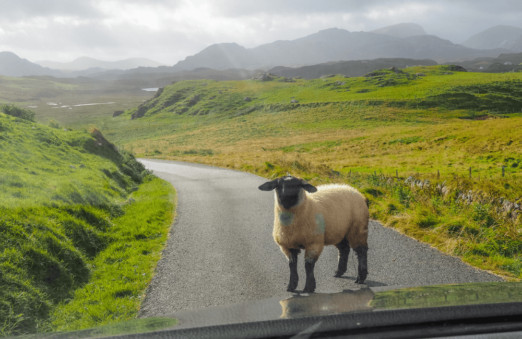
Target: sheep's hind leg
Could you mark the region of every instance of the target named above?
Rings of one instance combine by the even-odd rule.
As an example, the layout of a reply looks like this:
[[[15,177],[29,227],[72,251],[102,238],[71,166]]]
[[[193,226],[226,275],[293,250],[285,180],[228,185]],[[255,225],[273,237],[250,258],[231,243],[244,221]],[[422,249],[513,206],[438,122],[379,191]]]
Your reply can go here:
[[[368,247],[366,246],[359,246],[359,247],[355,249],[356,255],[357,253],[358,263],[358,276],[355,282],[359,284],[363,284],[366,278],[368,273],[367,266],[367,255]]]
[[[298,249],[289,249],[290,255],[288,258],[289,260],[290,275],[290,279],[287,287],[287,291],[289,292],[293,292],[297,288],[298,282],[298,276],[297,267],[298,255],[301,251]]]
[[[341,277],[347,270],[347,266],[350,249],[348,240],[345,237],[341,242],[336,245],[339,251],[338,266],[337,270],[335,273],[335,277]]]

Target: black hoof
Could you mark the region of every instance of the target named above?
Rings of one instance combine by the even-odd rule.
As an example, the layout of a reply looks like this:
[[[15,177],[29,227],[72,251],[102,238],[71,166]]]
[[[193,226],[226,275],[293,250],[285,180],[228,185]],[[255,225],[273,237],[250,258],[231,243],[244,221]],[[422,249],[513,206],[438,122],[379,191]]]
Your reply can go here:
[[[316,288],[316,284],[315,283],[311,284],[313,283],[305,285],[305,287],[303,291],[305,293],[312,293],[314,292]]]
[[[297,286],[297,284],[289,284],[287,287],[287,291],[290,292],[294,292],[296,290]]]
[[[346,271],[336,271],[334,277],[341,277],[345,272]]]
[[[355,283],[360,284],[364,284],[364,282],[366,278],[364,277],[365,278],[359,277],[358,276],[355,282]]]

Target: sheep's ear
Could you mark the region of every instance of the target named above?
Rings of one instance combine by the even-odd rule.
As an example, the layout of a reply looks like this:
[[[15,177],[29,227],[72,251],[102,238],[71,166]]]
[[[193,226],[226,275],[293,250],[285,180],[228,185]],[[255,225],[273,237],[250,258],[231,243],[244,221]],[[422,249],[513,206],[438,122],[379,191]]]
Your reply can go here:
[[[278,185],[278,179],[277,179],[270,181],[263,184],[258,187],[259,190],[265,191],[269,191],[275,189]]]
[[[317,188],[314,186],[310,184],[303,180],[301,185],[303,189],[307,191],[308,192],[313,193],[317,191]]]

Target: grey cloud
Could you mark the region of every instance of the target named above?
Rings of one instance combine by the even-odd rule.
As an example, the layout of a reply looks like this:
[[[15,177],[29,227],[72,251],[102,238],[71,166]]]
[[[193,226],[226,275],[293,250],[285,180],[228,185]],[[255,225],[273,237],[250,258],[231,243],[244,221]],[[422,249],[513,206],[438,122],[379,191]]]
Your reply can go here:
[[[412,4],[429,5],[446,8],[450,11],[476,11],[494,14],[509,13],[515,11],[522,11],[522,1],[516,0],[498,0],[494,1],[488,0],[439,0],[435,1],[431,0],[367,0],[363,1],[357,0],[325,0],[321,1],[313,0],[244,0],[240,1],[232,0],[217,0],[212,2],[221,13],[232,16],[251,15],[261,12],[275,14],[310,13],[325,13],[338,12],[361,13],[376,8],[387,8],[391,10],[399,8],[403,5]]]
[[[150,55],[154,53],[173,56],[172,61],[197,52],[213,42],[236,42],[251,47],[281,39],[295,39],[331,27],[338,27],[353,31],[364,30],[368,31],[385,26],[402,22],[412,22],[422,25],[427,32],[455,42],[461,42],[470,36],[494,25],[511,25],[521,27],[522,1],[516,0],[365,0],[147,0],[0,0],[0,45],[15,50],[32,50],[36,53],[47,52],[51,49],[76,56],[94,53],[117,57],[132,54]],[[170,24],[164,15],[154,28],[149,30],[126,21],[110,20],[112,16],[117,17],[120,8],[124,9],[129,5],[147,6],[152,12],[171,13],[175,14],[177,9],[185,7],[198,9],[204,18],[215,21],[207,23],[193,18],[187,18],[186,23],[178,18]],[[420,7],[414,5],[421,5],[427,8],[416,13],[408,13]],[[55,20],[56,17],[72,18],[74,20]],[[235,31],[229,27],[245,27]],[[223,22],[225,27],[217,30]]]
[[[325,0],[321,1],[313,0],[265,0],[261,1],[257,0],[246,0],[242,1],[228,0],[213,1],[218,11],[224,15],[231,16],[243,16],[254,15],[258,13],[281,14],[327,13],[338,12],[361,12],[380,3],[387,3],[382,0],[367,0],[363,1],[357,0]],[[394,1],[395,6],[407,1],[405,0]]]
[[[127,0],[123,1],[119,0],[22,0],[0,0],[0,22],[16,22],[22,20],[29,20],[33,18],[51,18],[59,16],[73,17],[84,19],[102,19],[107,15],[101,11],[100,5],[109,3],[125,5],[126,4],[138,4],[148,6],[164,7],[168,11],[176,8],[183,4],[183,0]],[[117,12],[118,6],[115,6]],[[117,15],[117,13],[112,14]]]
[[[48,0],[43,1],[39,0],[18,0],[14,1],[6,0],[0,0],[0,19],[3,21],[13,21],[35,17],[57,16],[58,15],[64,16],[87,17],[97,17],[101,15],[94,5],[93,1]]]

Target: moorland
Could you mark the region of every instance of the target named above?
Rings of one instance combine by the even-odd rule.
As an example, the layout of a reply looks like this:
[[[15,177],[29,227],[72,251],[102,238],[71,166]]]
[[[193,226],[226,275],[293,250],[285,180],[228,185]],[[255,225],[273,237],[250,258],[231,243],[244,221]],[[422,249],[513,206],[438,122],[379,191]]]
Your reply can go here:
[[[152,93],[128,82],[87,79],[59,79],[48,77],[0,78],[0,102],[17,104],[5,106],[0,114],[0,138],[2,161],[1,225],[12,231],[0,235],[4,250],[1,258],[3,291],[0,309],[9,320],[0,325],[0,333],[77,329],[132,318],[136,313],[147,282],[166,238],[175,194],[166,184],[152,177],[135,161],[134,156],[199,162],[251,172],[268,178],[291,173],[315,183],[346,182],[360,189],[369,200],[372,218],[473,265],[516,281],[522,279],[522,214],[522,162],[522,73],[470,73],[458,66],[438,65],[382,69],[357,77],[333,75],[314,79],[291,78],[264,73],[247,80],[179,80]],[[144,285],[135,286],[135,274],[145,274]],[[89,307],[89,317],[79,317],[81,307]],[[158,228],[139,228],[150,219]],[[56,271],[64,272],[63,279],[52,280]],[[43,268],[35,270],[36,262],[44,262]],[[116,267],[125,273],[115,278]],[[86,298],[100,295],[95,301]]]
[[[372,216],[410,236],[429,243],[446,253],[458,256],[472,265],[515,279],[521,279],[522,228],[520,224],[522,139],[519,132],[522,126],[522,73],[473,73],[456,66],[420,66],[401,69],[389,68],[372,72],[360,77],[329,76],[310,80],[280,77],[264,74],[251,80],[233,81],[183,81],[164,87],[151,99],[105,124],[104,133],[119,145],[139,156],[192,161],[249,171],[269,178],[288,173],[302,176],[315,183],[330,182],[348,182],[362,190],[370,198]]]

